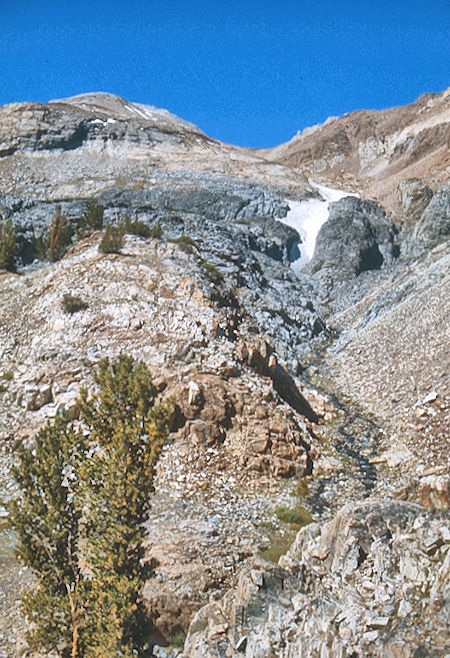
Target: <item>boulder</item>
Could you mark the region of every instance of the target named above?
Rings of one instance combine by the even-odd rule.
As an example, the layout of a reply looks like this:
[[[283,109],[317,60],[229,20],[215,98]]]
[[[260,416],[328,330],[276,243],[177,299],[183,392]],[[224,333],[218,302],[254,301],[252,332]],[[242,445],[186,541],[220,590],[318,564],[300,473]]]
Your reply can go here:
[[[397,195],[401,206],[402,214],[402,228],[405,230],[412,230],[433,196],[433,192],[427,184],[418,179],[405,179],[400,182],[397,189]]]
[[[430,250],[449,239],[450,235],[450,185],[447,185],[433,195],[431,200],[423,212],[410,237],[406,242],[405,251],[409,256],[417,257],[423,253]]]
[[[386,215],[382,208],[374,201],[364,201],[355,197],[345,197],[331,205],[330,217],[321,228],[317,238],[314,254],[310,264],[310,270],[322,284],[331,278],[333,285],[339,284],[355,277],[364,271],[380,269],[384,265],[392,263],[398,255],[398,248],[396,244],[396,230],[394,224]]]
[[[450,508],[450,483],[448,475],[429,475],[421,479],[419,483],[418,494],[420,501],[427,509],[433,510],[446,510]]]

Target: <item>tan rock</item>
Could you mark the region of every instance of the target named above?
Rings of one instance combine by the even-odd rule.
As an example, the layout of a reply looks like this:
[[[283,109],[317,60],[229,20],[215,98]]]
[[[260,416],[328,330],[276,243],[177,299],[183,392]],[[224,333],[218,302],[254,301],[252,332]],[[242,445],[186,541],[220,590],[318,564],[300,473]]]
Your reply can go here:
[[[419,481],[418,494],[420,501],[427,509],[441,509],[445,510],[450,508],[450,485],[448,475],[430,475],[423,478]]]

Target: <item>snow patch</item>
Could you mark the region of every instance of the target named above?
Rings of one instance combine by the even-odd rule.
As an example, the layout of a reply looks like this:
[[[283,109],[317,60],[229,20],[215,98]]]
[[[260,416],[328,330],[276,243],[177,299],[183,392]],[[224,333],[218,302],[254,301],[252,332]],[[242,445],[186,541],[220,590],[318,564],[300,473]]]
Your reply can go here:
[[[276,218],[281,222],[295,229],[300,235],[301,241],[298,245],[300,256],[290,264],[295,271],[300,271],[311,259],[314,252],[317,236],[321,227],[327,220],[329,216],[330,204],[338,200],[347,196],[360,196],[309,181],[310,185],[320,193],[322,199],[310,199],[302,201],[288,201],[290,209],[285,218]]]

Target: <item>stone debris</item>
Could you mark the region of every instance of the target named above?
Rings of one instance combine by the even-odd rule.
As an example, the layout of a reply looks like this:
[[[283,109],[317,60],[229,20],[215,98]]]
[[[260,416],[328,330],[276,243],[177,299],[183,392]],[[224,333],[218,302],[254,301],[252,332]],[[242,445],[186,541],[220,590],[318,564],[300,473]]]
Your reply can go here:
[[[360,504],[344,507],[332,521],[322,527],[312,524],[300,530],[290,550],[280,559],[278,567],[264,563],[256,563],[242,571],[236,590],[225,593],[221,605],[232,624],[223,638],[210,638],[211,612],[208,606],[200,610],[190,627],[184,651],[185,658],[205,656],[225,657],[238,655],[234,639],[247,635],[245,654],[248,658],[271,655],[294,656],[319,656],[326,646],[330,658],[357,656],[395,656],[398,645],[403,644],[408,650],[407,656],[419,655],[426,639],[427,649],[442,656],[447,642],[448,614],[445,603],[450,583],[450,571],[444,572],[449,556],[449,546],[441,544],[432,559],[425,559],[418,546],[423,532],[432,533],[439,527],[440,519],[417,505],[393,501],[369,500]],[[254,573],[259,573],[256,588]],[[259,586],[263,575],[265,588]],[[364,597],[358,593],[364,590],[368,593]]]

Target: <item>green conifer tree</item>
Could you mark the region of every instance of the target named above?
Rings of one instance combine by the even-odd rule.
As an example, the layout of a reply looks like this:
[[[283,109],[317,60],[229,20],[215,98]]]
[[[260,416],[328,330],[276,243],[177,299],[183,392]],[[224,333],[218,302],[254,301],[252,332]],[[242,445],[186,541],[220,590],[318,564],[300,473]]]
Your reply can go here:
[[[145,615],[139,594],[150,570],[142,565],[144,524],[148,517],[154,465],[167,434],[171,411],[169,405],[155,405],[157,390],[145,365],[121,355],[116,362],[101,361],[95,374],[97,390],[91,397],[84,389],[79,398],[80,421],[77,427],[60,417],[39,432],[33,448],[21,448],[14,474],[22,495],[13,503],[12,522],[19,535],[19,553],[26,564],[32,567],[39,580],[39,588],[24,599],[24,609],[33,626],[30,639],[34,647],[63,650],[63,654],[75,658],[94,656],[101,658],[120,655],[130,658],[140,652],[145,642],[142,620]]]
[[[61,206],[57,204],[51,226],[48,244],[48,253],[50,261],[54,262],[62,258],[66,252],[72,241],[73,231],[66,217],[61,214]]]
[[[105,254],[112,253],[120,253],[123,246],[123,227],[115,225],[109,225],[106,229],[98,248],[100,252]]]
[[[0,269],[4,269],[12,272],[16,272],[16,257],[17,253],[16,238],[16,233],[11,219],[3,220],[0,216]]]
[[[23,603],[24,611],[31,625],[29,640],[33,648],[56,649],[61,642],[66,646],[65,655],[82,656],[80,641],[81,599],[80,530],[81,511],[77,505],[75,497],[78,485],[77,473],[86,454],[87,444],[83,434],[74,430],[63,416],[59,416],[37,433],[32,449],[22,446],[18,449],[17,463],[12,471],[21,493],[11,504],[11,522],[18,535],[18,554],[25,564],[33,569],[39,580],[39,587],[25,596]]]
[[[90,202],[89,206],[86,212],[84,213],[79,222],[77,235],[78,239],[84,238],[103,227],[104,213],[104,207],[100,204],[95,204],[94,202]]]

